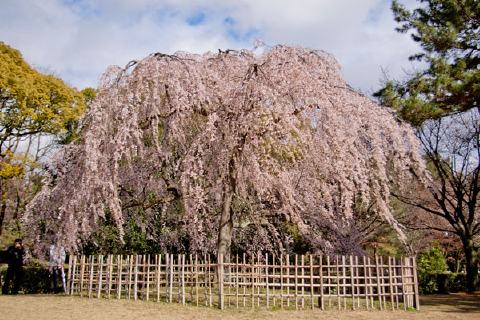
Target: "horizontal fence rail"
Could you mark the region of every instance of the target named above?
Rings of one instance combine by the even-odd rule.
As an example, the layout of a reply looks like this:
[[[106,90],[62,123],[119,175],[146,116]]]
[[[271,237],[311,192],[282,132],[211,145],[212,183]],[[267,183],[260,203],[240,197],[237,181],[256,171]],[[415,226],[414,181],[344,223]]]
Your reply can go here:
[[[69,294],[90,297],[142,300],[186,304],[213,306],[220,308],[252,308],[265,307],[275,309],[292,309],[319,308],[323,310],[348,309],[379,310],[419,308],[418,280],[415,259],[411,257],[394,258],[390,257],[294,255],[271,256],[267,255],[218,257],[176,254],[159,254],[155,255],[124,255],[70,256],[69,263],[67,290]]]

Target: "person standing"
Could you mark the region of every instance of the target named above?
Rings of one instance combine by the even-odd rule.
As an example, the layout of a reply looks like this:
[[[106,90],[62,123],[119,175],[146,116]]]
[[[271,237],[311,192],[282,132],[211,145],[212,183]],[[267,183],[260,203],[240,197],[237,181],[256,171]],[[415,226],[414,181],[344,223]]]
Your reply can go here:
[[[2,294],[8,294],[12,281],[13,283],[13,290],[10,292],[13,294],[17,294],[22,284],[23,276],[24,273],[23,268],[25,256],[25,250],[22,243],[22,239],[15,239],[13,246],[10,246],[7,250],[7,255],[8,267],[6,276],[4,284],[2,287]]]
[[[64,290],[66,290],[65,285],[65,280],[64,265],[66,254],[63,246],[59,246],[55,244],[51,244],[49,251],[49,263],[50,285],[50,291],[54,293],[59,293],[62,286]]]

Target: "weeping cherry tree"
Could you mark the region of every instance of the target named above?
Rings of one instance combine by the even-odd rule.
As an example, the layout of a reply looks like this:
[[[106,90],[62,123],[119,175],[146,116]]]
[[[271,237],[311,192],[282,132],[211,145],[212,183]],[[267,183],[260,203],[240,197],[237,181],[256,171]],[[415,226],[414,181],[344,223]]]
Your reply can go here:
[[[172,55],[155,53],[142,60],[129,63],[126,68],[110,67],[102,77],[97,96],[84,120],[78,140],[62,149],[49,165],[50,178],[43,189],[30,204],[25,219],[26,229],[39,245],[53,229],[57,234],[55,239],[74,251],[80,248],[82,239],[86,239],[107,216],[112,218],[122,235],[126,212],[135,215],[138,209],[148,217],[156,216],[165,231],[159,236],[166,246],[174,246],[180,250],[202,253],[229,253],[233,243],[245,250],[284,252],[296,237],[301,237],[309,252],[346,253],[358,251],[352,219],[358,207],[367,207],[396,230],[400,238],[404,239],[403,228],[396,221],[388,204],[392,188],[399,189],[413,174],[421,175],[424,169],[417,140],[410,126],[402,122],[390,111],[351,89],[341,77],[339,66],[331,56],[321,51],[278,45],[259,55],[247,50],[210,53],[199,55],[180,52]]]

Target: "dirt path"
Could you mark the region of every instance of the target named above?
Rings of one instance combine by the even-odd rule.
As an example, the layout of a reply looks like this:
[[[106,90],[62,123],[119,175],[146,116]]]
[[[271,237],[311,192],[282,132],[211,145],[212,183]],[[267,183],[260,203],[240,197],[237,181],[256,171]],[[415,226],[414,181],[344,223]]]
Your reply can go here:
[[[221,311],[214,309],[202,307],[182,306],[175,304],[119,300],[89,299],[85,298],[42,295],[19,295],[17,296],[0,296],[0,314],[2,319],[29,320],[64,320],[69,319],[82,320],[128,319],[139,320],[162,319],[261,319],[275,320],[296,319],[356,319],[363,320],[419,319],[434,320],[451,319],[480,320],[480,296],[454,295],[421,297],[421,311],[380,311],[361,311],[323,312],[318,310],[312,311],[271,311],[233,310]]]

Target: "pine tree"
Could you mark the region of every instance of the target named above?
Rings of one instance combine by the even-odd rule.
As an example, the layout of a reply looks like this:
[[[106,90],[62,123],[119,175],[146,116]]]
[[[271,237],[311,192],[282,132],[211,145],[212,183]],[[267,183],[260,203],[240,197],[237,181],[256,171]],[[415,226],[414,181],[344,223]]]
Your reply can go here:
[[[387,82],[385,87],[376,93],[383,103],[397,110],[402,118],[418,126],[428,119],[444,117],[449,114],[461,112],[474,108],[479,108],[480,90],[480,0],[420,0],[421,6],[411,11],[396,1],[392,1],[392,9],[395,19],[399,24],[396,30],[402,33],[409,33],[414,41],[419,43],[423,51],[410,57],[409,59],[419,61],[427,66],[424,70],[416,72],[406,82],[392,81]]]

